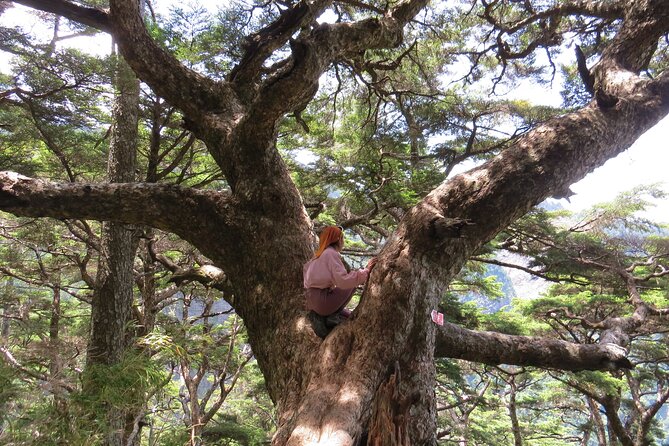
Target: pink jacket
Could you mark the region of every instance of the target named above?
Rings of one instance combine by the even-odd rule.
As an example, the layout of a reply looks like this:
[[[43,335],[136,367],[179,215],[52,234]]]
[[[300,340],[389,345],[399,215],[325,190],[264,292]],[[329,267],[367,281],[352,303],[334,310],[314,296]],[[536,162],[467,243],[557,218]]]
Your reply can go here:
[[[334,248],[330,247],[323,252],[319,258],[311,260],[304,265],[304,288],[318,288],[323,289],[336,287],[346,289],[351,289],[362,284],[367,280],[369,273],[367,269],[354,270],[349,273],[347,273],[339,254]]]

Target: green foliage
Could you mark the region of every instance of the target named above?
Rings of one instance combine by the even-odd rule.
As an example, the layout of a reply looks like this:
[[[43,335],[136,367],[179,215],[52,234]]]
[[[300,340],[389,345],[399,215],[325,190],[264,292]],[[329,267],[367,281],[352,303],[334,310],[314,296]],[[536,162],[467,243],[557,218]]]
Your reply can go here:
[[[621,316],[626,314],[625,310],[622,310],[626,297],[617,295],[596,294],[589,290],[584,291],[579,288],[571,286],[563,286],[557,285],[551,289],[548,296],[528,301],[519,302],[520,308],[523,314],[529,315],[533,314],[537,315],[545,313],[548,311],[558,311],[564,308],[573,313],[582,314],[586,313],[589,308],[596,307],[609,307],[611,312],[618,310],[617,314]]]
[[[596,371],[583,371],[574,374],[574,377],[579,387],[590,393],[595,395],[599,394],[608,395],[618,395],[626,386],[625,381],[621,378],[616,378],[609,373]]]
[[[482,316],[481,329],[515,335],[520,335],[527,336],[536,335],[547,331],[547,325],[523,314],[515,311],[506,311],[502,312],[493,313]]]
[[[511,432],[511,426],[508,417],[500,416],[499,406],[494,405],[484,406],[476,409],[473,414],[473,419],[468,434],[473,444],[480,445],[501,445],[510,444],[514,441]]]
[[[439,306],[440,310],[444,315],[446,320],[450,322],[455,322],[469,328],[477,328],[480,322],[481,314],[480,310],[474,301],[462,302],[458,293],[446,292],[440,301]]]
[[[247,423],[242,423],[237,417],[228,415],[221,415],[207,428],[203,434],[203,439],[208,444],[219,446],[260,446],[267,443],[268,438],[265,432],[261,429]]]
[[[13,369],[8,366],[4,362],[0,362],[0,408],[6,408],[14,399],[18,397],[20,389],[16,374]],[[0,411],[0,427],[5,420],[4,419],[9,412],[5,409]]]
[[[247,365],[243,371],[242,378],[232,391],[226,400],[225,406],[221,416],[229,421],[236,419],[242,428],[256,433],[254,438],[259,438],[257,434],[263,432],[265,440],[274,432],[277,426],[274,406],[266,391],[264,378],[255,360]]]
[[[108,406],[114,407],[120,410],[129,410],[137,407],[141,407],[146,400],[148,395],[156,392],[162,388],[166,383],[167,372],[161,364],[141,353],[130,352],[119,362],[112,365],[94,364],[89,366],[82,377],[84,392],[79,396],[78,400],[83,406],[98,410]],[[96,414],[96,418],[103,418],[100,414]]]

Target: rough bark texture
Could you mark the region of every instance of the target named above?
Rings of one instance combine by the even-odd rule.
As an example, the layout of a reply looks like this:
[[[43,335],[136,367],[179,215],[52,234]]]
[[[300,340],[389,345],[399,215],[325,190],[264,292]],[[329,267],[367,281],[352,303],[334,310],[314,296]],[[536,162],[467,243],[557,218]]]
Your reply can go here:
[[[411,446],[408,427],[410,419],[409,410],[413,402],[410,398],[402,398],[399,394],[399,384],[401,380],[401,374],[399,370],[396,370],[385,383],[381,384],[376,394],[373,406],[369,430],[370,434],[368,438],[367,446]]]
[[[127,331],[130,320],[133,300],[133,266],[136,244],[132,227],[121,223],[109,222],[103,224],[100,260],[98,264],[97,287],[93,296],[91,329],[92,333],[88,351],[87,364],[114,364],[121,360],[127,345]],[[118,91],[112,111],[113,121],[109,151],[108,170],[108,178],[111,183],[133,182],[136,165],[136,154],[139,99],[139,83],[134,73],[120,60],[117,72],[117,85]]]
[[[563,341],[536,337],[515,336],[492,332],[474,331],[446,322],[443,326],[438,328],[435,356],[456,358],[495,365],[500,364],[528,365],[574,371],[631,368],[631,364],[626,357],[626,350],[620,346],[612,343],[588,344],[575,344]]]
[[[215,82],[185,68],[150,39],[133,0],[112,0],[109,16],[112,33],[118,38],[121,51],[134,71],[159,94],[184,112],[187,125],[206,145],[227,178],[231,193],[202,192],[152,185],[62,186],[5,173],[0,176],[0,208],[19,215],[96,218],[149,225],[173,232],[192,243],[219,266],[230,279],[236,297],[234,307],[247,324],[250,342],[279,413],[279,428],[273,442],[277,445],[351,445],[368,421],[377,390],[395,366],[404,377],[392,391],[392,402],[413,401],[407,411],[411,445],[435,443],[434,364],[435,340],[440,338],[439,355],[492,363],[503,362],[575,369],[627,366],[620,350],[609,346],[578,346],[471,332],[447,324],[438,337],[430,316],[451,277],[455,276],[468,257],[503,228],[556,191],[561,191],[625,149],[669,112],[669,72],[652,81],[638,76],[660,37],[669,30],[669,8],[666,0],[619,2],[609,9],[582,1],[581,8],[606,9],[605,14],[625,13],[621,29],[593,71],[598,100],[577,111],[541,124],[492,160],[439,186],[407,213],[386,245],[371,276],[365,296],[351,320],[335,328],[324,340],[316,335],[303,309],[301,266],[311,256],[311,222],[275,144],[277,121],[285,114],[302,108],[316,92],[319,77],[335,59],[369,49],[392,47],[401,42],[403,26],[426,5],[422,0],[402,2],[386,14],[352,23],[314,25],[290,42],[291,54],[263,76],[253,69],[266,61],[273,48],[282,47],[313,13],[298,4],[279,19],[253,36],[255,41],[227,81]],[[314,12],[325,8],[328,2],[314,2]]]
[[[606,430],[601,416],[599,407],[597,403],[594,399],[590,397],[586,397],[586,399],[590,413],[590,418],[591,422],[595,425],[595,429],[597,436],[599,446],[607,446],[607,441]]]
[[[132,313],[134,276],[133,268],[137,242],[133,227],[122,223],[112,222],[105,222],[102,226],[100,250],[95,289],[93,295],[91,309],[91,336],[88,347],[87,358],[87,369],[101,365],[109,366],[119,363],[127,352],[130,342],[130,325]],[[136,167],[137,135],[139,104],[139,81],[124,61],[119,59],[117,63],[115,84],[117,91],[112,110],[113,123],[111,133],[108,162],[108,181],[116,183],[133,182]],[[128,420],[134,419],[132,409],[121,409],[114,407],[106,407],[108,430],[105,442],[107,446],[121,446],[134,443],[127,440],[128,433],[133,431],[133,425],[127,426]],[[84,390],[94,394],[98,391],[97,382]]]

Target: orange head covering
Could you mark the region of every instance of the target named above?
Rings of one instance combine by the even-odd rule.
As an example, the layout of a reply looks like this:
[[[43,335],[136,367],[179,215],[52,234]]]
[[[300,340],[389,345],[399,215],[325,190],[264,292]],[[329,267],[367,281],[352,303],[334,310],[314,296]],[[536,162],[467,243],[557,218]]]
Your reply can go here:
[[[318,258],[322,254],[325,249],[334,244],[338,243],[342,236],[342,231],[341,227],[335,226],[327,226],[321,233],[319,237],[319,246],[313,258]]]

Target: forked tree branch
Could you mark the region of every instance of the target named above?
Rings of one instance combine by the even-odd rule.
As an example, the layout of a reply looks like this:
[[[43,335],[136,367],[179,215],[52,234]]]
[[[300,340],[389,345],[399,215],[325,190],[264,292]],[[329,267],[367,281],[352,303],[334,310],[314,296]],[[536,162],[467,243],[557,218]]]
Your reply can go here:
[[[386,15],[352,22],[330,24],[326,23],[320,24],[308,33],[291,43],[290,69],[268,79],[260,89],[258,97],[253,106],[251,113],[271,118],[272,123],[286,113],[301,109],[316,93],[320,76],[330,65],[340,59],[359,54],[369,49],[388,48],[396,47],[402,42],[404,26],[427,4],[427,0],[408,0],[400,3]]]
[[[217,82],[186,67],[171,54],[158,45],[149,34],[139,10],[139,2],[132,0],[110,0],[110,18],[112,25],[112,32],[125,59],[140,78],[149,85],[160,96],[168,100],[172,105],[176,106],[193,119],[207,112],[213,112],[233,116],[240,112],[240,104],[228,83]]]
[[[316,0],[312,2],[302,1],[283,11],[275,21],[247,37],[245,41],[244,55],[239,63],[231,72],[229,76],[230,80],[241,85],[255,82],[260,77],[262,65],[272,53],[286,43],[294,33],[311,22],[331,4],[333,0]]]

